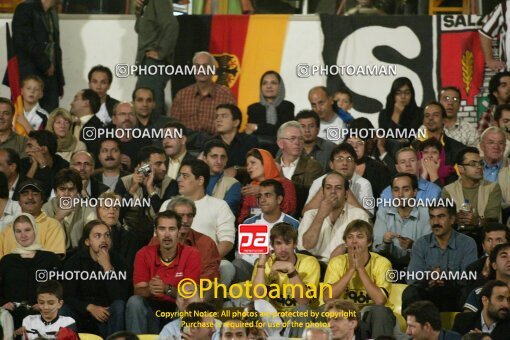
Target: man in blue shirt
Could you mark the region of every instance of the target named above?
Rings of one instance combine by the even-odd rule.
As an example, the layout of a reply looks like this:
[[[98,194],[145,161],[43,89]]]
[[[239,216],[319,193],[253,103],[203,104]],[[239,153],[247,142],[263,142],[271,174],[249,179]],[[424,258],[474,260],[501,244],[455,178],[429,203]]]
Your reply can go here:
[[[411,174],[418,177],[418,189],[416,195],[416,200],[433,199],[440,198],[441,194],[441,188],[436,184],[424,179],[420,176],[418,158],[415,150],[407,147],[398,150],[395,156],[396,162],[396,168],[397,172]],[[390,185],[381,192],[381,198],[386,199],[392,199],[392,189]]]
[[[452,229],[456,216],[456,206],[446,206],[446,201],[441,201],[429,208],[429,215],[432,232],[418,239],[413,246],[407,274],[407,281],[409,285],[402,294],[402,306],[404,310],[412,302],[419,300],[430,300],[442,311],[460,311],[458,298],[460,289],[463,283],[460,279],[467,266],[477,259],[477,246],[473,239]]]
[[[374,250],[378,253],[388,258],[392,263],[393,269],[405,269],[410,261],[410,256],[413,244],[417,239],[431,232],[430,226],[428,209],[414,204],[418,188],[418,182],[415,175],[406,173],[397,173],[392,180],[392,192],[394,200],[400,199],[402,203],[400,206],[386,206],[380,207],[377,213],[374,228]]]
[[[226,175],[224,171],[228,160],[227,146],[220,140],[214,139],[209,141],[204,145],[203,154],[203,160],[206,162],[210,169],[210,179],[206,189],[206,194],[216,198],[225,200],[236,217],[240,207],[241,199],[241,184],[234,178]]]
[[[434,304],[429,301],[416,301],[409,306],[404,312],[403,316],[406,318],[407,326],[407,335],[411,336],[411,339],[444,340],[461,340],[461,335],[455,332],[444,330],[441,329],[441,318],[439,310]]]

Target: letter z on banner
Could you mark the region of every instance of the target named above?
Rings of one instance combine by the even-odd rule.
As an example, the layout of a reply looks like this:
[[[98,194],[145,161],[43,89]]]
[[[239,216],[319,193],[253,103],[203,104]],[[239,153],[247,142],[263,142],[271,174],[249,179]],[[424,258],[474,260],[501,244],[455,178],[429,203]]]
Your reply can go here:
[[[238,237],[239,243],[238,252],[241,254],[269,254],[269,229],[267,225],[245,224],[240,224],[238,230]]]

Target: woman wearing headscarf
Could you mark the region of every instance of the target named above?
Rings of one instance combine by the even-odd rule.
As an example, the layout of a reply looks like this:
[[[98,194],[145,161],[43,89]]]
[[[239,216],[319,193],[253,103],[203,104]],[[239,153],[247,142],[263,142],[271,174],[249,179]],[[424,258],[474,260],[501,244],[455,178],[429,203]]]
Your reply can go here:
[[[272,156],[269,151],[262,149],[251,149],[247,154],[247,171],[252,181],[247,186],[243,187],[241,192],[243,196],[241,210],[238,219],[238,223],[243,223],[245,219],[252,215],[256,215],[260,213],[256,196],[258,192],[260,182],[270,179],[278,180],[282,184],[284,191],[284,199],[280,206],[282,212],[290,215],[294,215],[296,208],[296,191],[292,182],[282,176]]]
[[[0,305],[12,314],[14,321],[14,328],[17,329],[21,326],[23,318],[28,315],[34,314],[38,314],[40,309],[37,303],[37,297],[36,293],[38,281],[47,279],[47,277],[41,277],[45,272],[47,276],[48,271],[56,271],[60,266],[60,260],[56,254],[43,250],[41,246],[38,242],[38,230],[37,225],[33,216],[27,213],[22,213],[14,219],[12,226],[14,233],[16,243],[16,247],[11,253],[4,256],[0,261]]]
[[[71,115],[66,109],[58,108],[53,110],[49,116],[47,125],[45,129],[55,134],[57,138],[57,154],[70,163],[71,155],[77,151],[87,151],[86,145],[75,137],[72,132],[72,123],[73,123]]]
[[[282,77],[275,71],[267,71],[262,75],[260,83],[260,102],[252,104],[248,107],[248,123],[246,127],[245,133],[249,134],[253,134],[259,137],[259,142],[266,149],[275,155],[278,150],[275,142],[278,128],[284,123],[294,119],[294,104],[288,101],[284,100],[285,96],[285,88]]]

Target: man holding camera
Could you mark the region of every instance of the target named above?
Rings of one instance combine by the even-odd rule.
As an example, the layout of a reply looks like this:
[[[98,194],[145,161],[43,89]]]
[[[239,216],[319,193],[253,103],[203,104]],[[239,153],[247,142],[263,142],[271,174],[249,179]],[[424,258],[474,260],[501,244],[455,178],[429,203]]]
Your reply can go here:
[[[178,194],[177,182],[167,176],[166,157],[164,150],[162,148],[154,146],[146,146],[140,150],[138,157],[141,162],[135,169],[133,174],[123,177],[117,184],[115,192],[131,203],[127,206],[125,205],[121,207],[121,217],[130,230],[135,234],[141,245],[146,245],[149,241],[153,234],[153,220],[160,208],[162,202]],[[149,199],[150,205],[145,204]]]

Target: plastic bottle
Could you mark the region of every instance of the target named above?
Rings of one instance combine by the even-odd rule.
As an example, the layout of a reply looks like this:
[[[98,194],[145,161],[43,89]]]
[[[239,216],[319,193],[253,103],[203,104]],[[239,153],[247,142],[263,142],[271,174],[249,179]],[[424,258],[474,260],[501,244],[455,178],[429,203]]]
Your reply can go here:
[[[465,199],[463,204],[461,205],[460,210],[461,211],[469,213],[473,212],[472,211],[472,207],[468,199]],[[466,225],[459,225],[458,228],[459,229],[461,230],[466,229]]]

